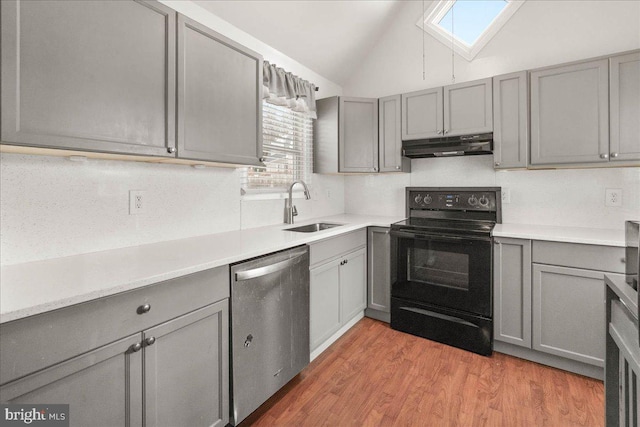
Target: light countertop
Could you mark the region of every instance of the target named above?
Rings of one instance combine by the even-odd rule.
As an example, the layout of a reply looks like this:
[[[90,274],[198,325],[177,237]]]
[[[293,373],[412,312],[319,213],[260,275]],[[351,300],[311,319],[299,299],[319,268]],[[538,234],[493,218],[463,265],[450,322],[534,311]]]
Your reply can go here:
[[[623,247],[625,246],[625,233],[623,229],[607,229],[575,227],[546,226],[540,225],[512,224],[497,224],[494,228],[492,235],[496,237],[505,237],[537,240],[587,244]]]
[[[33,262],[4,266],[0,270],[0,323],[6,322],[107,296],[204,270],[339,235],[369,226],[387,226],[405,218],[346,214],[304,221],[299,224],[283,224],[196,237]],[[344,224],[343,226],[312,233],[289,232],[282,229],[314,222],[330,222]]]

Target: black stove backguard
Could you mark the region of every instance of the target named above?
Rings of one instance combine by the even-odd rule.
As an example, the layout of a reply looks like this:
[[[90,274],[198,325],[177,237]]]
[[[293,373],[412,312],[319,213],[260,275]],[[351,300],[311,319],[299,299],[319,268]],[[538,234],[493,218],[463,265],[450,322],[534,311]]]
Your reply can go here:
[[[485,355],[491,355],[492,349],[492,239],[490,234],[494,224],[501,221],[500,188],[445,188],[411,187],[406,190],[407,220],[391,225],[391,328],[399,330]]]

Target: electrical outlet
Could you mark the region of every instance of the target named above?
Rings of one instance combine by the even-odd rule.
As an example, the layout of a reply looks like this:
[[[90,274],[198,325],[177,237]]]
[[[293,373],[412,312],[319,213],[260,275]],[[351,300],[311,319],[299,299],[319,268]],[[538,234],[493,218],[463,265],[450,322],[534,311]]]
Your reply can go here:
[[[145,192],[141,190],[129,190],[129,214],[132,215],[142,214],[146,212],[146,205],[147,201],[145,197]]]
[[[606,189],[605,194],[605,206],[614,207],[622,207],[622,189]]]
[[[501,193],[502,200],[502,204],[510,204],[511,200],[510,189],[508,188],[502,188]]]

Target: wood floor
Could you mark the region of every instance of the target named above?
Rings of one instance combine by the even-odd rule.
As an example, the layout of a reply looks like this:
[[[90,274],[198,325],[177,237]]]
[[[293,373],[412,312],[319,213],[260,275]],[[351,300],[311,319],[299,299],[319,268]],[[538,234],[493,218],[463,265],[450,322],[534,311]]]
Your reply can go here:
[[[604,388],[602,382],[498,353],[488,358],[392,330],[387,324],[365,318],[309,365],[303,372],[242,423],[241,427],[256,426],[526,426],[604,426]]]

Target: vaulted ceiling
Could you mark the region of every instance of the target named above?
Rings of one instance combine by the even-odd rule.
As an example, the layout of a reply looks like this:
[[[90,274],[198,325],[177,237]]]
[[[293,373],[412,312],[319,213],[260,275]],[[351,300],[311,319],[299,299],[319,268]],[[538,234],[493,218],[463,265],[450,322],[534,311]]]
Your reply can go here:
[[[197,4],[242,30],[339,85],[345,84],[354,68],[366,57],[405,2],[400,0],[329,0],[301,1],[295,0],[265,1],[237,0],[233,1],[215,0],[198,0]]]

